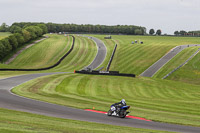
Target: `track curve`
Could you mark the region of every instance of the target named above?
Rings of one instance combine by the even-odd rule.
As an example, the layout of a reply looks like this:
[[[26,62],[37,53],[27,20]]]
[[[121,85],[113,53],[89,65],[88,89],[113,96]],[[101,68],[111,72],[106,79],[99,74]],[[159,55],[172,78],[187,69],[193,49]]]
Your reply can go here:
[[[200,132],[200,128],[197,127],[185,126],[170,124],[156,122],[150,121],[145,121],[133,119],[125,118],[126,119],[121,119],[114,117],[108,117],[108,116],[104,114],[100,114],[72,108],[64,106],[53,104],[22,97],[11,93],[10,90],[14,87],[30,80],[34,79],[38,77],[50,75],[55,74],[63,74],[61,73],[44,73],[42,74],[33,74],[18,76],[0,80],[0,107],[3,108],[33,113],[49,116],[77,120],[93,122],[100,123],[116,125],[134,127],[138,128],[142,128],[158,130],[172,131],[179,132],[183,132],[198,133]]]
[[[148,77],[152,77],[157,72],[168,62],[175,56],[179,53],[186,48],[190,47],[199,46],[200,46],[200,44],[193,44],[189,45],[184,45],[178,46],[169,51],[168,53],[161,58],[151,66],[143,72],[140,76]]]
[[[35,74],[23,75],[9,78],[3,79],[0,80],[0,108],[4,108],[21,111],[39,114],[49,116],[63,118],[78,120],[93,122],[100,123],[116,125],[122,126],[126,126],[140,128],[169,131],[182,132],[198,133],[200,132],[200,128],[198,127],[184,126],[179,125],[162,123],[150,121],[145,121],[133,119],[125,118],[126,119],[121,119],[114,117],[109,117],[104,114],[100,114],[96,113],[68,107],[49,103],[44,102],[31,99],[19,96],[16,95],[10,92],[11,89],[23,83],[28,81],[39,77],[44,76],[55,74],[65,74],[61,72],[59,73],[60,72],[56,73],[45,73]]]
[[[93,40],[96,44],[98,51],[96,56],[92,63],[83,69],[85,69],[90,68],[91,70],[95,69],[100,66],[103,62],[107,54],[107,50],[105,44],[99,39],[94,37],[86,36],[85,35],[82,37],[87,37]]]

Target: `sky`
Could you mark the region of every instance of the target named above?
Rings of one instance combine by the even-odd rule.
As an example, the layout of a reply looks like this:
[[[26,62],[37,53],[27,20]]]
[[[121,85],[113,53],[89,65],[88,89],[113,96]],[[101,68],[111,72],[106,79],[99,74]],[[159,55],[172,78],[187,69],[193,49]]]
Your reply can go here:
[[[86,24],[116,25],[133,25],[142,26],[147,28],[147,33],[152,28],[156,30],[161,29],[162,33],[173,34],[177,30],[184,30],[189,31],[196,30],[200,30],[200,0],[0,0],[0,24],[5,23],[9,25],[15,22],[44,22],[63,23]]]

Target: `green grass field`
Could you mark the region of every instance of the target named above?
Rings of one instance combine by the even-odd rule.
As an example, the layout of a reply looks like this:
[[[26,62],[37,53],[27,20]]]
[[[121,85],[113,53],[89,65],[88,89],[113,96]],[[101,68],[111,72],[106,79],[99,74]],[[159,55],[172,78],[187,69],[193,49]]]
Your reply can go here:
[[[12,34],[8,32],[0,32],[0,40],[10,35]]]
[[[26,50],[17,57],[14,61],[9,64],[12,66],[14,66],[18,68],[38,68],[47,67],[54,64],[71,48],[72,42],[72,37],[70,36],[67,37],[59,35],[51,35],[49,39],[43,41],[35,45],[31,48]],[[87,66],[89,64],[88,63],[92,62],[95,57],[97,50],[95,45],[93,41],[92,41],[87,38],[76,36],[76,39],[74,49],[63,61],[59,66],[48,71],[73,71],[76,69],[78,70],[83,68]]]
[[[97,48],[95,43],[91,40],[85,37],[77,36],[75,36],[76,38],[74,49],[63,61],[60,65],[48,71],[53,72],[73,72],[75,70],[80,70],[88,66],[94,59],[97,53]]]
[[[117,126],[102,124],[87,122],[65,119],[50,117],[39,115],[28,113],[3,109],[0,108],[0,132],[3,133],[95,133],[112,133],[114,132],[119,133],[123,132],[128,133],[157,133],[168,133],[164,131],[162,131],[151,130],[126,127]]]
[[[0,64],[0,68],[39,68],[46,67],[52,65],[58,61],[71,47],[72,43],[72,37],[66,37],[59,35],[48,35],[51,37],[29,48],[24,51],[14,60],[9,64],[8,65],[4,64]],[[75,70],[79,70],[87,66],[92,62],[95,57],[97,53],[96,44],[91,40],[87,38],[79,36],[76,36],[76,39],[74,49],[62,62],[60,65],[50,70],[42,71],[39,72],[72,72]],[[0,72],[0,78],[4,78],[17,75],[24,74],[35,73],[39,73],[37,72],[2,72],[4,71]]]
[[[118,47],[111,66],[109,70],[114,70],[119,71],[123,73],[133,73],[138,75],[142,73],[144,71],[150,66],[158,60],[164,55],[171,49],[175,47],[175,46],[189,44],[196,44],[200,43],[199,38],[187,37],[175,37],[155,36],[128,36],[122,35],[124,36],[114,35],[112,36],[112,40],[107,40],[103,39],[104,35],[95,35],[95,37],[97,37],[104,41],[106,45],[108,50],[112,51],[114,48],[115,43],[117,43]],[[144,42],[144,44],[131,44],[134,40],[139,40]]]
[[[3,60],[1,60],[1,62],[3,64],[1,64],[0,65],[2,67],[8,67],[13,68],[14,66],[9,65],[5,66],[1,65],[4,64],[5,64],[5,62],[11,58],[12,58],[12,56],[22,49],[28,45],[29,45],[33,43],[37,40],[39,40],[43,38],[44,37],[40,37],[35,40],[31,40],[30,42],[28,42],[21,46],[16,49],[12,50],[7,56],[6,54],[6,58],[5,56]]]
[[[162,80],[146,78],[132,78],[124,77],[102,76],[95,76],[76,74],[63,74],[61,75],[47,76],[47,77],[36,79],[19,86],[12,90],[16,94],[53,103],[69,106],[77,108],[87,109],[91,109],[94,107],[96,108],[94,109],[106,111],[109,109],[110,105],[121,100],[122,98],[126,99],[127,103],[131,106],[131,115],[142,117],[156,121],[189,125],[200,126],[200,114],[199,110],[200,102],[200,91],[199,86],[178,82],[171,81],[167,80]]]
[[[169,72],[186,60],[198,49],[195,48],[186,49],[175,57],[152,78],[145,78],[138,76],[137,78],[102,76],[96,76],[73,74],[63,74],[44,77],[33,80],[14,88],[13,92],[24,96],[49,102],[83,109],[87,108],[91,109],[94,107],[98,110],[107,111],[110,105],[118,101],[123,98],[131,105],[131,115],[142,117],[153,120],[170,123],[175,123],[187,125],[200,126],[200,115],[199,111],[200,101],[200,85],[199,81],[200,66],[199,62],[200,54],[193,58],[189,63],[173,74],[168,79],[170,80],[161,80],[162,76]],[[111,40],[107,40],[103,39],[104,35],[91,35],[100,39],[105,43],[108,52],[105,60],[100,67],[104,66],[104,70],[105,70],[115,45],[117,43],[118,47],[110,70],[115,70],[124,73],[133,73],[139,75],[146,69],[159,59],[175,46],[187,44],[199,44],[199,38],[191,37],[136,36],[121,36],[113,35]],[[70,48],[72,41],[71,37],[67,38],[63,36],[53,35],[50,38],[23,52],[18,58],[8,65],[0,64],[0,67],[34,68],[36,67],[47,66],[55,62]],[[97,51],[95,43],[90,39],[79,36],[75,36],[76,38],[75,48],[60,65],[50,70],[40,72],[72,72],[74,69],[79,70],[90,64],[96,56]],[[0,72],[0,78],[3,78],[21,74],[34,73],[32,72]],[[130,43],[135,40],[140,40],[144,42],[144,44],[132,44]],[[88,130],[92,132],[92,125],[89,125]],[[73,129],[68,131],[80,132],[74,129]],[[47,48],[50,52],[45,51]],[[71,120],[69,123],[73,123]]]
[[[24,51],[11,62],[10,65],[14,66],[17,68],[36,68],[47,67],[54,64],[70,49],[72,42],[72,37],[67,37],[55,35],[49,35],[50,38],[36,44]]]

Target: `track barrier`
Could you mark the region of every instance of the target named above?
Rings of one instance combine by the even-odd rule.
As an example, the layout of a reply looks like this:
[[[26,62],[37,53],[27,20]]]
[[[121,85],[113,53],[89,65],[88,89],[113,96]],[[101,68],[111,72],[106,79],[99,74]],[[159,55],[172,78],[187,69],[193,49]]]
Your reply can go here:
[[[118,44],[116,44],[110,59],[106,69],[106,71],[109,71],[112,61],[114,57],[115,51],[116,53],[117,45]]]
[[[75,73],[85,74],[94,75],[103,75],[118,76],[132,77],[136,77],[136,75],[135,74],[131,74],[119,73],[119,71],[94,71],[94,70],[90,72],[83,70],[81,71],[75,71]]]

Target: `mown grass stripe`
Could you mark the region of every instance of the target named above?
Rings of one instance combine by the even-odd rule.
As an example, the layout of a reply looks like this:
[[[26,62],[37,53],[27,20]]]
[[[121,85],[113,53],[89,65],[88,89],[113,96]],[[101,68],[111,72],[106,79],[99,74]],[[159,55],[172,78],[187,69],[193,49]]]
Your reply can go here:
[[[49,82],[55,83],[59,78],[58,76],[49,76],[53,78],[47,78],[43,80],[39,79],[35,81],[29,81],[32,83],[25,83],[25,85],[19,86],[14,91],[22,95],[27,95],[38,99],[61,104],[74,107],[83,108],[91,108],[95,107],[95,109],[100,110],[107,111],[110,105],[121,100],[124,97],[128,103],[133,108],[132,113],[137,116],[142,117],[148,117],[148,119],[157,120],[165,122],[185,124],[190,124],[195,125],[200,127],[198,119],[200,119],[200,114],[198,106],[200,106],[200,96],[195,96],[191,97],[194,92],[199,93],[198,86],[189,84],[181,83],[170,81],[160,80],[145,78],[135,78],[121,77],[99,76],[86,75],[72,74],[66,74],[65,78],[63,74],[60,77],[62,81],[55,85],[48,85]],[[30,93],[30,89],[26,90],[27,87],[33,89],[39,87],[36,92],[32,91]],[[183,117],[187,118],[188,116],[189,119],[182,121]],[[15,91],[19,89],[22,87],[23,91]],[[40,84],[40,81],[43,83],[45,84]],[[38,86],[33,84],[39,84]],[[166,119],[166,115],[168,116]]]

